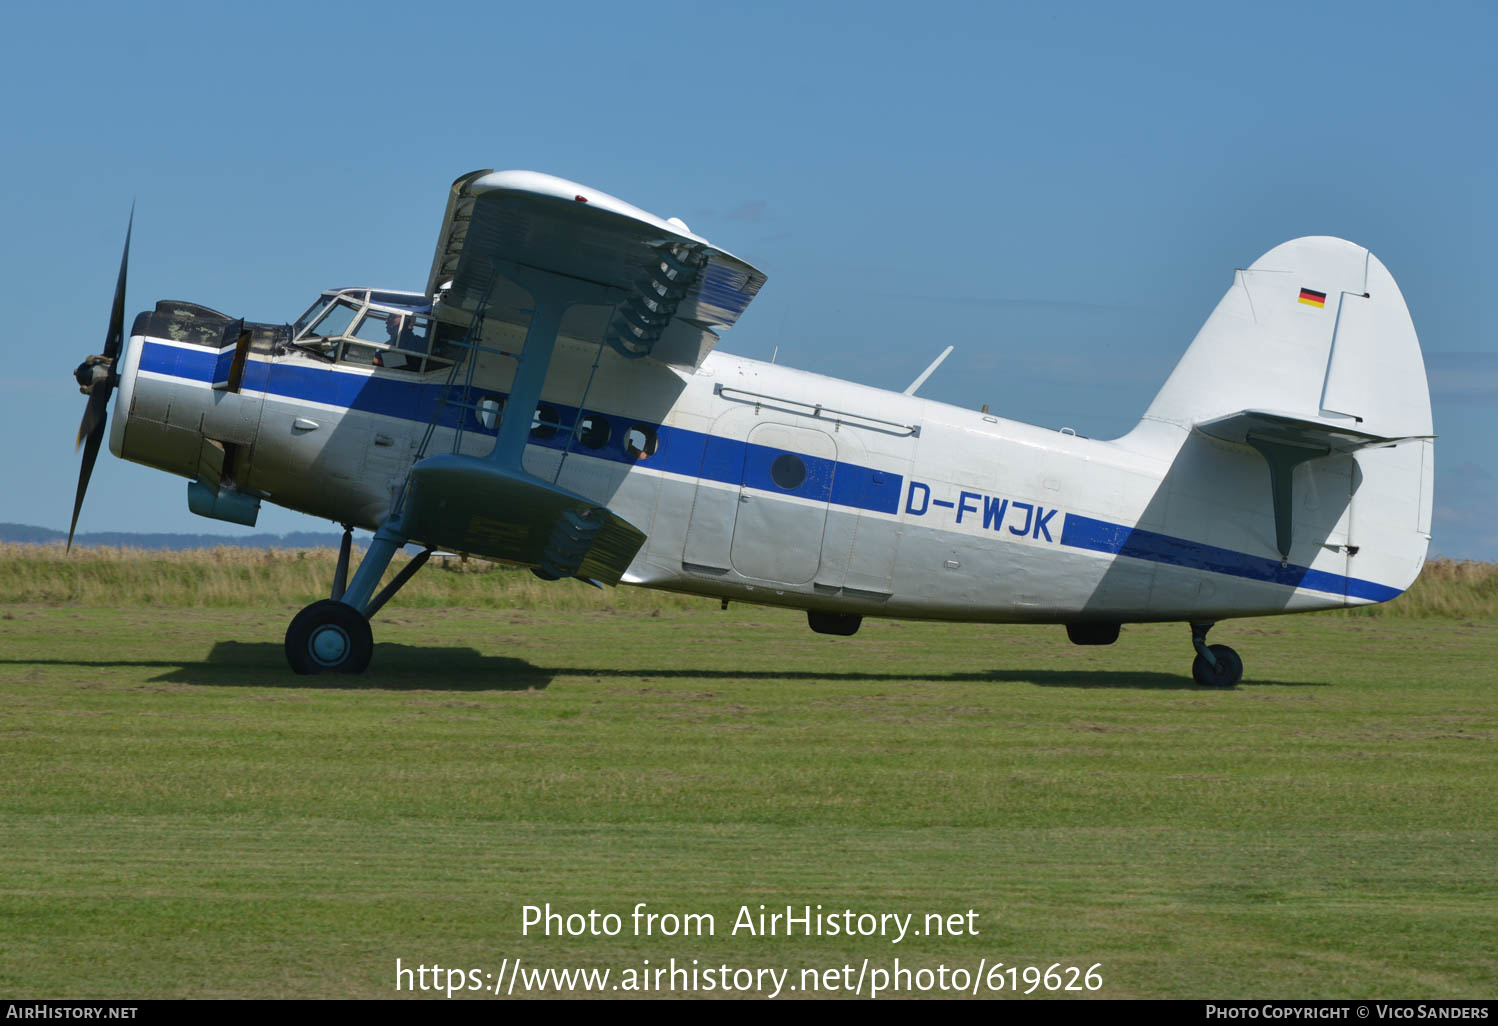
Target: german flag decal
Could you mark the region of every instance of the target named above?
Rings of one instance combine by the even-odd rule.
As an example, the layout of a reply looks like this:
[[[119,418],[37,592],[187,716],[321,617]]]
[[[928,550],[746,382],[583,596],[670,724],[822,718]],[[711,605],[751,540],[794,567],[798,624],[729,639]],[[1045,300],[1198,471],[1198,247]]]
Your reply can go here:
[[[1326,293],[1305,288],[1301,288],[1298,302],[1318,308],[1325,308]]]

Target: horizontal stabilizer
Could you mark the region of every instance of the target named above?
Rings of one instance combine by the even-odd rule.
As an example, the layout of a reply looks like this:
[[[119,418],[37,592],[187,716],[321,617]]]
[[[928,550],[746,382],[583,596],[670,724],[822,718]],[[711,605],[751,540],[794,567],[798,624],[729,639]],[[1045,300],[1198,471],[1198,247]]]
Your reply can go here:
[[[574,576],[616,585],[644,542],[645,534],[615,514],[580,495],[516,469],[465,455],[442,454],[419,461],[411,470],[402,528],[406,535],[420,543],[492,559],[535,567],[551,578]]]
[[[1364,431],[1347,419],[1336,420],[1302,417],[1266,410],[1245,410],[1196,424],[1194,429],[1210,437],[1229,442],[1252,445],[1257,441],[1267,441],[1314,450],[1324,450],[1324,454],[1348,454],[1368,447],[1383,446],[1432,437],[1431,435],[1385,436]]]

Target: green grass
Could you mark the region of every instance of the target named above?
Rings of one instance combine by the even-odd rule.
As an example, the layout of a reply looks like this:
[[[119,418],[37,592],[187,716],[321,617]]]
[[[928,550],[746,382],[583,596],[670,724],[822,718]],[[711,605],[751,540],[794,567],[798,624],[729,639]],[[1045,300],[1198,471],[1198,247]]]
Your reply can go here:
[[[337,549],[280,550],[224,547],[204,550],[154,551],[101,547],[64,552],[62,545],[0,544],[0,603],[62,603],[99,606],[215,607],[301,605],[327,597],[337,558]],[[453,557],[436,557],[400,591],[400,604],[409,608],[441,608],[652,611],[657,609],[712,608],[717,601],[626,587],[599,589],[575,580],[544,583],[527,570]],[[399,553],[385,579],[390,579],[409,558]]]
[[[65,552],[62,545],[0,544],[0,603],[65,603],[99,606],[267,607],[294,601],[299,606],[326,596],[338,553],[332,549],[282,550],[223,548],[172,552],[98,547]],[[527,571],[479,561],[437,557],[400,592],[405,607],[574,611],[603,609],[647,612],[658,609],[710,609],[715,600],[625,588],[599,590],[577,581],[542,582]],[[1391,602],[1340,611],[1335,615],[1383,618],[1498,618],[1498,564],[1438,559],[1429,563],[1409,591]],[[397,556],[397,569],[407,557]]]
[[[518,955],[527,966],[636,968],[675,959],[743,967],[950,966],[1102,965],[1103,997],[1491,997],[1498,985],[1498,712],[1495,622],[1314,616],[1224,623],[1212,635],[1244,655],[1246,683],[1226,692],[1193,687],[1184,626],[1129,627],[1113,648],[1071,648],[1060,629],[869,622],[855,639],[817,637],[791,612],[750,609],[508,611],[390,607],[376,622],[376,664],[362,679],[294,678],[284,668],[279,641],[294,605],[266,609],[0,605],[0,992],[27,997],[394,997],[394,960],[492,971]],[[762,904],[924,914],[979,911],[977,938],[728,937],[735,910]],[[640,900],[657,912],[715,914],[714,939],[521,936],[521,905],[626,914]]]

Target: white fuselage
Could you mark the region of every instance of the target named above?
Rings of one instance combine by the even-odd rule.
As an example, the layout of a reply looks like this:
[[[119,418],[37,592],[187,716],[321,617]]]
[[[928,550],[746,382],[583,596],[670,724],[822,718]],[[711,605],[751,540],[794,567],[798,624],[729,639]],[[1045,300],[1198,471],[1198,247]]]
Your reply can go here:
[[[623,583],[750,601],[876,616],[998,622],[1203,620],[1381,601],[1399,593],[1419,568],[1385,564],[1358,534],[1358,483],[1374,474],[1351,457],[1323,460],[1297,470],[1297,535],[1289,560],[1280,559],[1263,463],[1253,452],[1166,425],[1146,423],[1126,438],[1106,442],[1047,430],[978,412],[714,351],[693,372],[562,338],[542,395],[564,426],[549,437],[533,436],[523,459],[527,471],[603,504],[647,535]],[[329,363],[296,350],[251,354],[238,394],[212,389],[214,353],[197,345],[136,335],[127,343],[110,446],[118,456],[195,478],[206,438],[237,446],[241,490],[287,508],[372,529],[382,521],[427,432],[445,376]],[[483,456],[493,445],[495,426],[466,411],[460,451]],[[494,355],[479,363],[474,380],[502,400],[514,365]],[[424,454],[450,451],[455,420],[450,409]],[[639,457],[627,442],[634,427],[654,438],[654,452]],[[594,420],[587,438],[575,430],[581,405]]]

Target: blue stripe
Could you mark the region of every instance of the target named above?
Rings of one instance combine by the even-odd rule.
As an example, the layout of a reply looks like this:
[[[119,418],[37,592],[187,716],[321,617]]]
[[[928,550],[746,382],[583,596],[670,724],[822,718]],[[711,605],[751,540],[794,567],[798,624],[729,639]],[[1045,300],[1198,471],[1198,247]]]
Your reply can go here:
[[[1401,594],[1399,590],[1377,583],[1296,565],[1283,565],[1277,560],[1242,553],[1149,531],[1067,513],[1061,537],[1061,545],[1207,571],[1296,588],[1384,602]]]
[[[875,470],[864,473],[865,468],[859,467],[860,473],[845,473],[840,470],[833,479],[831,493],[831,502],[835,505],[857,508],[893,515],[898,512],[900,498],[903,492],[903,475]]]
[[[795,453],[805,465],[806,477],[796,488],[784,489],[774,482],[769,467],[785,450],[656,423],[589,411],[610,421],[609,441],[595,450],[575,442],[572,452],[629,466],[638,462],[625,451],[630,427],[641,426],[656,432],[657,451],[645,459],[644,465],[673,475],[778,492],[852,508],[895,515],[903,488],[904,476],[858,465]],[[341,373],[327,367],[248,360],[241,387],[273,395],[427,423],[446,386],[384,376]],[[200,381],[211,381],[217,354],[208,350],[195,350],[146,342],[139,365],[142,370]],[[562,427],[550,438],[532,438],[529,444],[556,450],[565,449],[580,409],[550,402]],[[494,437],[498,428],[482,428],[471,412],[444,404],[438,412],[439,427],[455,428],[463,415],[465,432]],[[505,392],[486,393],[504,399]]]
[[[228,346],[220,350],[215,361],[211,379],[212,384],[216,386],[220,383],[227,383],[236,352],[237,346]]]
[[[815,501],[830,502],[836,461],[746,442],[742,482],[745,486],[766,491],[773,491]],[[773,479],[772,467],[776,460],[787,455],[800,462],[803,469],[802,480],[794,487],[787,489]]]
[[[625,453],[625,441],[629,427],[638,424],[656,431],[659,445],[646,466],[674,475],[791,494],[843,507],[896,515],[904,487],[903,475],[796,453],[806,466],[806,477],[796,488],[787,490],[775,484],[769,470],[776,457],[790,451],[614,415],[594,414],[610,420],[610,441],[600,449],[573,447],[578,454],[628,465],[638,462]],[[1371,601],[1388,601],[1402,592],[1385,585],[1300,566],[1282,566],[1277,560],[1238,552],[1068,512],[1062,529],[1061,545]],[[315,366],[250,360],[245,367],[244,389],[426,423],[444,391],[443,385],[390,377],[347,374]],[[215,351],[145,343],[140,369],[210,383],[218,355]],[[532,439],[530,444],[557,450],[564,449],[579,409],[553,403],[564,429],[549,439]],[[498,429],[484,429],[469,412],[443,405],[438,425],[452,429],[464,413],[464,431],[494,437]],[[935,499],[933,505],[952,505]]]

